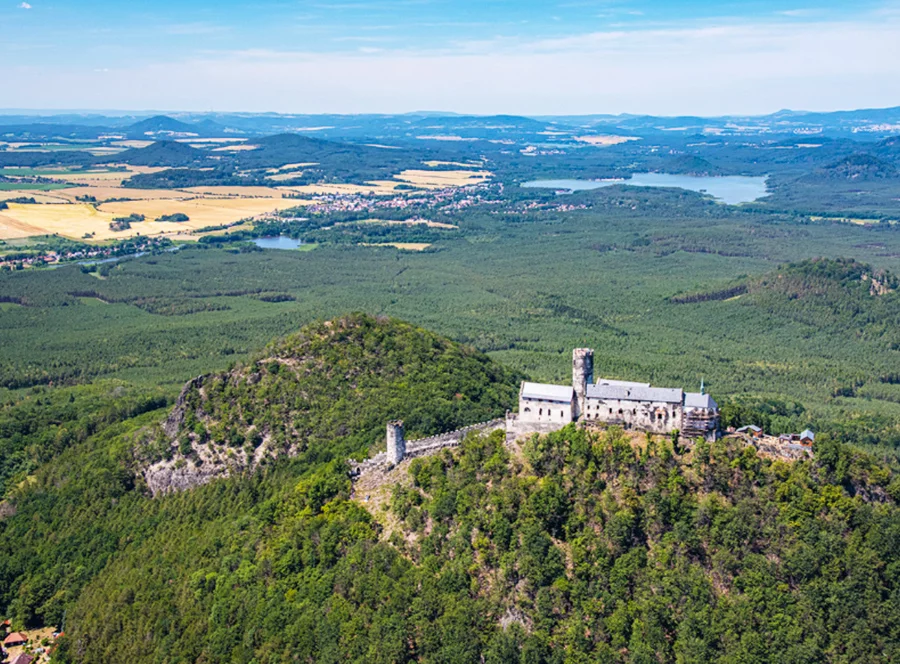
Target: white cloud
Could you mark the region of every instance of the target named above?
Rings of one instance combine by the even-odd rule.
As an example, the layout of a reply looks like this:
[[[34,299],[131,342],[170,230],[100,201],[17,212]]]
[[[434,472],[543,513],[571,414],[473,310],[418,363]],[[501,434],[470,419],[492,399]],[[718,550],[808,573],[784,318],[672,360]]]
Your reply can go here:
[[[787,107],[818,110],[899,105],[900,96],[900,17],[880,15],[876,20],[798,23],[794,20],[745,24],[735,22],[709,26],[614,30],[527,42],[513,38],[467,43],[438,50],[374,50],[321,53],[259,50],[199,54],[179,62],[117,68],[104,74],[62,67],[6,67],[7,89],[17,96],[6,103],[21,107],[89,107],[96,102],[96,85],[103,86],[105,105],[124,109],[163,108],[301,112],[399,112],[428,107],[461,112],[543,114],[623,112],[669,114],[764,113]]]
[[[17,6],[20,7],[18,8],[27,10],[32,9],[32,5],[27,2],[23,2]]]

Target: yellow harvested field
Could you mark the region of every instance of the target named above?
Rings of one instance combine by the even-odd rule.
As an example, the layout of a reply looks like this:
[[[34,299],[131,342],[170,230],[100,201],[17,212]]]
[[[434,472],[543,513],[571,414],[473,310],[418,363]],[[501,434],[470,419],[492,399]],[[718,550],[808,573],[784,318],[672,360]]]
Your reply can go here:
[[[211,152],[228,152],[247,151],[258,150],[258,145],[238,144],[236,145],[229,145],[213,148]],[[198,145],[193,145],[193,147],[204,147],[200,144]]]
[[[275,188],[260,186],[200,186],[186,188],[179,191],[198,196],[211,196],[228,198],[232,197],[236,198],[240,197],[251,198],[279,198],[287,194],[293,194],[298,193],[292,188]],[[304,204],[306,201],[300,201],[295,204]]]
[[[301,163],[286,164],[277,168],[268,169],[267,173],[276,173],[300,169],[313,166],[318,165],[318,162],[305,162]]]
[[[43,231],[39,228],[28,225],[9,215],[7,211],[0,212],[0,240],[8,240],[21,239],[43,234]]]
[[[139,149],[147,147],[153,144],[153,141],[149,140],[121,140],[112,142],[112,145],[125,148],[134,148]]]
[[[465,170],[439,171],[419,170],[410,169],[402,172],[394,177],[399,180],[419,187],[429,189],[480,184],[488,180],[493,175],[490,171],[481,170],[477,171]]]
[[[122,239],[140,234],[145,236],[162,235],[184,239],[197,239],[188,235],[191,231],[208,226],[223,225],[296,206],[301,201],[271,197],[267,198],[193,198],[185,200],[163,199],[151,199],[103,204],[97,209],[89,204],[75,203],[64,205],[28,205],[10,204],[0,217],[0,239],[14,239],[38,235],[56,234],[80,240],[85,234],[93,233],[93,239],[99,241],[113,238]],[[110,231],[109,225],[114,217],[127,216],[133,213],[145,215],[146,221],[132,223],[130,229],[119,232]],[[190,221],[178,223],[154,221],[158,216],[180,213],[189,215]]]
[[[282,182],[286,181],[302,176],[303,172],[298,170],[295,171],[268,175],[267,174],[266,178],[274,182]]]
[[[423,251],[432,245],[429,243],[401,243],[363,243],[362,246],[379,247],[394,247],[398,249],[412,251]]]
[[[877,225],[881,223],[880,219],[853,218],[847,217],[835,217],[811,216],[810,221],[829,221],[843,223],[847,223],[864,226]]]
[[[207,226],[225,224],[296,206],[297,200],[271,197],[269,198],[198,198],[180,201],[162,199],[109,203],[100,206],[100,211],[111,213],[115,216],[126,216],[133,213],[145,215],[148,221],[132,225],[132,229],[141,230],[140,227],[163,215],[182,213],[188,215],[191,221],[174,224],[165,222],[160,230],[172,231],[177,228],[193,230]]]
[[[581,142],[596,146],[607,147],[622,144],[627,142],[640,140],[640,137],[610,135],[597,135],[593,136],[581,136],[575,137],[575,140]]]
[[[12,234],[17,232],[26,231],[25,237],[34,235],[57,234],[79,240],[86,233],[95,233],[95,239],[102,239],[117,236],[108,229],[113,215],[100,212],[88,204],[54,205],[29,205],[9,204],[9,208],[0,219],[0,239],[24,236]]]
[[[128,166],[126,171],[75,172],[59,175],[53,175],[53,179],[72,183],[103,186],[117,185],[136,174],[143,173],[155,173],[166,169],[162,167]]]
[[[106,186],[98,186],[76,187],[45,192],[47,196],[51,196],[71,202],[76,202],[76,197],[93,196],[99,201],[115,198],[124,198],[138,200],[167,198],[172,199],[188,199],[197,195],[179,190],[151,189],[134,189],[111,186]]]
[[[63,204],[69,202],[67,198],[59,195],[60,190],[55,190],[44,192],[40,192],[32,190],[5,190],[0,192],[0,200],[4,200],[22,197],[34,198],[37,203],[46,204]]]

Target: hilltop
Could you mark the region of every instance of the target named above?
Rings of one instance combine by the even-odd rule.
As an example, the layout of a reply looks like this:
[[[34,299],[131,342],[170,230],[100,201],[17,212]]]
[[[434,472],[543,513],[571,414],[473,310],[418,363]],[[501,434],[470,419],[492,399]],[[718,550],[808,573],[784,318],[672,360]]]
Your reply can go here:
[[[189,382],[182,391],[176,406],[145,451],[148,465],[143,476],[154,493],[184,488],[269,463],[282,456],[337,456],[363,453],[382,436],[386,421],[403,418],[412,434],[430,435],[499,416],[516,400],[517,376],[492,363],[486,356],[399,321],[355,315],[311,326],[269,346],[261,355],[227,373],[203,376]]]

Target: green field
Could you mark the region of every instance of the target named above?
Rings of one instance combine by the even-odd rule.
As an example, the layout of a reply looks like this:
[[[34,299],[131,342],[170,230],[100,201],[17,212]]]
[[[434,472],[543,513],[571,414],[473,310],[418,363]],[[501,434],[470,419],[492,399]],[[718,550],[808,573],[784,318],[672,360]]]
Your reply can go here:
[[[72,185],[65,183],[28,183],[6,182],[0,182],[0,191],[20,190],[39,191],[48,191],[67,188],[71,187]]]

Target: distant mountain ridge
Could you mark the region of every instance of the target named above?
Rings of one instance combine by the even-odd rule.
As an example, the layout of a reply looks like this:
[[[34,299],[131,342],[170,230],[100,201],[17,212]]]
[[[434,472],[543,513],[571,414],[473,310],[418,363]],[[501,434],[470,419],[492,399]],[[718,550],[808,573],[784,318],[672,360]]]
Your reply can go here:
[[[352,114],[202,113],[177,113],[178,120],[169,115],[127,116],[104,116],[95,114],[25,115],[0,115],[0,135],[5,126],[23,128],[33,124],[64,124],[89,128],[96,135],[106,132],[125,132],[132,137],[163,133],[196,133],[203,136],[226,133],[254,136],[282,133],[310,132],[323,137],[348,139],[379,136],[412,137],[426,129],[495,131],[539,137],[551,125],[564,132],[599,131],[645,135],[689,135],[696,134],[766,136],[771,135],[841,136],[860,139],[879,138],[900,133],[900,107],[826,112],[782,110],[766,115],[737,115],[706,117],[689,115],[673,116],[658,116],[646,114],[606,114],[527,116],[510,114],[480,115],[433,112],[397,114]]]

